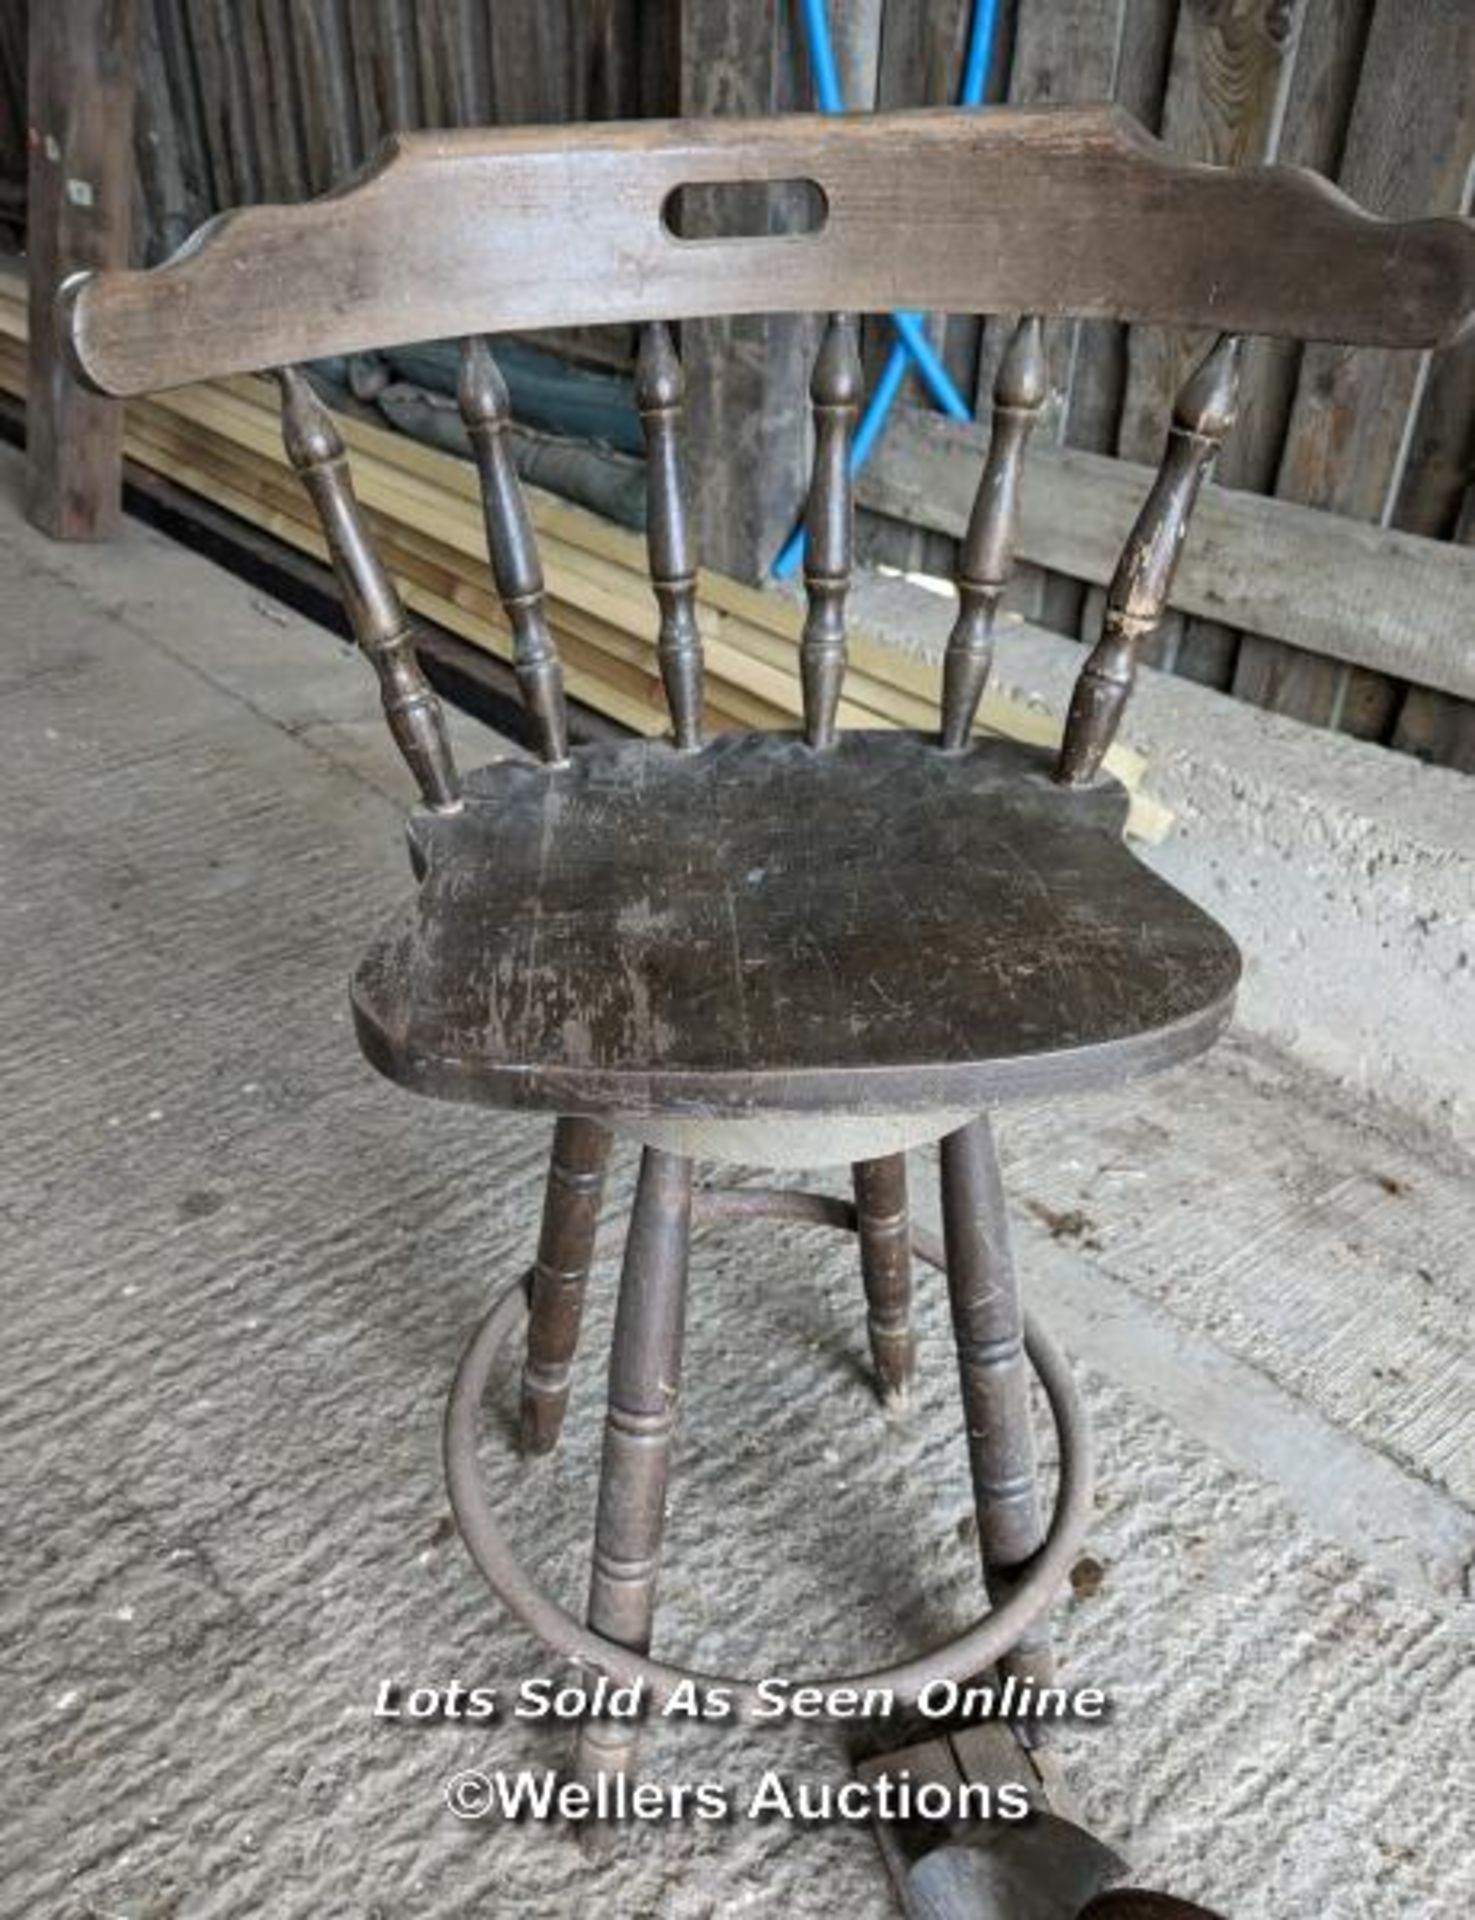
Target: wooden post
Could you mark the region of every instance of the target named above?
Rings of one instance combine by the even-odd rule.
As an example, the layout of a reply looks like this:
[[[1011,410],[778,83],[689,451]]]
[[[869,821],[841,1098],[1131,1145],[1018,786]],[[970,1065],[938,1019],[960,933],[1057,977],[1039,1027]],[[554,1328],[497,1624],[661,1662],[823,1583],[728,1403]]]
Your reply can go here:
[[[877,105],[882,41],[884,7],[883,0],[849,0],[847,4],[832,21],[831,32],[834,53],[842,94],[849,111],[871,111]]]
[[[121,519],[122,405],[84,391],[68,370],[53,317],[54,290],[72,271],[129,265],[136,32],[136,0],[34,0],[30,10],[28,249],[29,300],[28,513],[36,526],[56,539],[99,539],[115,534]]]
[[[805,315],[749,315],[688,322],[681,328],[681,355],[686,381],[688,471],[697,549],[705,565],[750,581],[762,579],[794,525],[806,496],[809,463],[805,395],[820,323]],[[788,111],[810,106],[804,62],[794,43],[796,10],[769,4],[730,6],[707,0],[681,0],[679,112],[693,118]],[[780,226],[790,216],[786,195],[776,193],[769,205]]]

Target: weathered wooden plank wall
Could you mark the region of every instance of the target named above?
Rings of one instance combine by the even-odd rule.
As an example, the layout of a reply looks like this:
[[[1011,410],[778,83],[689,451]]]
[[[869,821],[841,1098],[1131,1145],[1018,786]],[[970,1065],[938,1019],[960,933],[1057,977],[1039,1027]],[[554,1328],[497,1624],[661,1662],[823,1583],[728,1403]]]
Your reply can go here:
[[[305,198],[343,180],[396,128],[742,109],[746,96],[703,51],[735,10],[728,0],[140,0],[137,229],[145,258],[161,259],[212,210],[244,200]],[[1458,0],[1002,0],[989,101],[1060,102],[1115,98],[1180,150],[1214,162],[1292,161],[1322,170],[1378,213],[1468,210],[1475,145],[1475,7]],[[1475,542],[1475,342],[1425,360],[1257,343],[1248,362],[1246,411],[1219,472],[1229,485],[1438,539]],[[1475,712],[1468,703],[1180,609],[1155,645],[1159,664],[1276,709],[1475,770]],[[1155,459],[1173,386],[1198,342],[1095,322],[1051,326],[1052,395],[1040,442],[1138,461]],[[956,93],[971,0],[883,0],[877,46],[844,48],[850,73],[870,73],[879,105],[940,103]],[[26,0],[0,0],[0,225],[19,241],[24,224]],[[1099,584],[1039,566],[1023,569],[1012,603],[1061,632],[1088,634],[1099,609]],[[936,337],[956,383],[984,408],[1010,315],[939,324]],[[947,572],[954,542],[936,527],[866,511],[860,532],[863,555],[922,571]],[[791,0],[755,0],[749,34],[794,67],[781,103],[808,98]],[[802,369],[783,353],[760,375],[774,387],[762,416],[802,422]],[[779,526],[802,459],[775,456],[769,485]],[[623,360],[629,338],[578,336],[579,352]],[[872,371],[887,350],[886,322],[867,322],[865,352]],[[877,454],[876,471],[903,460],[916,435],[899,434]],[[831,0],[837,23],[875,14]],[[778,98],[772,76],[754,74],[747,89]],[[715,387],[706,399],[714,420],[732,413]],[[907,499],[904,474],[872,494]],[[734,378],[751,388],[756,369],[744,359]],[[903,405],[926,404],[910,384]]]
[[[1387,216],[1470,211],[1475,138],[1475,7],[1444,0],[1017,0],[1003,9],[1008,63],[989,95],[1021,103],[1116,98],[1180,151],[1217,163],[1294,162],[1327,173],[1370,210]],[[1438,539],[1475,539],[1475,342],[1424,357],[1255,342],[1247,366],[1245,411],[1220,465],[1221,483]],[[1171,613],[1154,647],[1157,663],[1290,715],[1372,737],[1475,772],[1475,710],[1469,703],[1210,620]],[[1051,329],[1052,398],[1042,440],[1137,461],[1156,461],[1175,384],[1200,342],[1092,323]],[[956,83],[966,0],[889,0],[882,57],[888,101],[943,101]],[[1062,632],[1093,633],[1103,593],[1070,576],[1023,569],[1012,604]],[[946,572],[949,550],[898,521],[866,514],[861,551],[881,560]],[[948,359],[955,376],[972,379],[982,409],[1007,318],[949,327]],[[895,484],[871,492],[906,495],[897,436],[876,456],[879,469],[892,461]]]
[[[140,0],[136,245],[149,264],[167,256],[210,214],[228,206],[266,200],[291,201],[326,192],[368,161],[387,135],[406,128],[637,117],[676,110],[675,0],[336,0]],[[28,0],[0,0],[0,223],[17,243],[23,234],[26,166],[25,89]]]

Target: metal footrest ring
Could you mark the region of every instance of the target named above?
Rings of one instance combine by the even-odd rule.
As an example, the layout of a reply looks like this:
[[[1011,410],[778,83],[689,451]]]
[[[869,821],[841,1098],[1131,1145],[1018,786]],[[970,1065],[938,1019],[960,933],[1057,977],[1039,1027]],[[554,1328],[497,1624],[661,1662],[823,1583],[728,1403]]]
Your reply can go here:
[[[492,1369],[509,1339],[526,1328],[527,1302],[521,1279],[500,1294],[462,1355],[444,1418],[443,1452],[450,1502],[467,1549],[499,1600],[554,1653],[619,1685],[639,1684],[651,1708],[659,1710],[681,1684],[726,1688],[736,1717],[749,1718],[760,1704],[753,1682],[657,1661],[594,1632],[536,1587],[515,1557],[485,1498],[476,1456],[479,1410]],[[871,1672],[793,1682],[825,1688],[889,1689],[899,1703],[911,1704],[931,1683],[974,1679],[1010,1649],[1059,1596],[1091,1519],[1093,1473],[1086,1416],[1067,1363],[1041,1327],[1026,1314],[1025,1347],[1050,1408],[1061,1450],[1059,1484],[1053,1514],[1042,1547],[1008,1598],[953,1639],[915,1659]],[[855,1208],[850,1202],[796,1189],[700,1189],[696,1197],[696,1217],[770,1217],[856,1230]],[[945,1270],[944,1250],[935,1236],[913,1228],[912,1249],[924,1263]]]

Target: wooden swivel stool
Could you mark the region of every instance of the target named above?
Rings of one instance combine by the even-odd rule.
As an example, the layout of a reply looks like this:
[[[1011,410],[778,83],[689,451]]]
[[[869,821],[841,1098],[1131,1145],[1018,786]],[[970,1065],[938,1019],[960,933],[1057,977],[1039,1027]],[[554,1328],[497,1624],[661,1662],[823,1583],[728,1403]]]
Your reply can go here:
[[[363,1051],[384,1075],[419,1093],[559,1116],[531,1297],[513,1280],[471,1342],[451,1398],[446,1451],[453,1502],[469,1547],[499,1595],[557,1652],[664,1699],[683,1672],[649,1654],[681,1360],[688,1240],[694,1211],[785,1215],[858,1231],[878,1380],[888,1396],[904,1391],[914,1363],[907,1309],[913,1253],[947,1273],[989,1611],[951,1644],[857,1683],[890,1686],[900,1700],[996,1663],[1043,1677],[1051,1660],[1043,1622],[1089,1518],[1089,1459],[1078,1401],[1057,1351],[1021,1312],[987,1111],[1014,1096],[1070,1095],[1185,1060],[1211,1044],[1229,1017],[1240,961],[1228,935],[1124,848],[1125,793],[1101,768],[1129,695],[1138,651],[1162,615],[1194,501],[1234,416],[1240,335],[1261,333],[1423,350],[1453,338],[1471,319],[1475,232],[1464,222],[1381,223],[1306,173],[1188,165],[1112,110],[1046,109],[509,130],[405,137],[352,189],[304,207],[251,209],[213,223],[164,268],[80,279],[62,296],[77,367],[99,388],[120,395],[230,372],[280,368],[287,450],[316,504],[358,638],[381,678],[388,720],[424,798],[409,824],[417,892],[354,974],[353,1007]],[[935,733],[842,731],[852,511],[847,451],[861,389],[855,313],[899,303],[937,311],[1022,314],[998,375],[991,442],[965,541]],[[1084,659],[1057,754],[975,735],[997,604],[1009,578],[1021,459],[1048,383],[1042,318],[1068,314],[1200,329],[1214,341],[1179,396],[1161,465],[1110,585],[1100,640]],[[540,569],[505,430],[509,405],[486,334],[605,321],[643,327],[636,392],[648,439],[649,546],[671,736],[570,751]],[[682,375],[668,321],[767,310],[830,312],[813,375],[814,480],[808,506],[802,734],[705,734],[696,570],[680,456]],[[369,541],[334,424],[293,362],[446,334],[466,337],[460,403],[481,477],[490,561],[543,756],[458,775],[399,600]],[[587,1621],[540,1593],[510,1555],[474,1471],[477,1407],[496,1352],[526,1329],[523,1432],[535,1452],[557,1444],[611,1137],[636,1138],[643,1152],[619,1295]],[[687,240],[671,218],[681,188],[810,180],[826,210],[817,232]],[[693,1158],[854,1165],[855,1205],[793,1191],[694,1191]],[[1025,1354],[1043,1383],[1060,1436],[1061,1484],[1047,1528],[1036,1489]],[[943,1244],[908,1226],[904,1152],[941,1141]],[[581,1736],[586,1770],[628,1767],[632,1733],[592,1722]]]

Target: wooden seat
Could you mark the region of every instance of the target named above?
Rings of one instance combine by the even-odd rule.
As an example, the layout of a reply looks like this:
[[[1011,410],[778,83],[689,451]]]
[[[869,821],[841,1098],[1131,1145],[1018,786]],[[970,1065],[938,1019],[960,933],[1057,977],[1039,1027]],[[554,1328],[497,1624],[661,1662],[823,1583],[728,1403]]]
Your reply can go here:
[[[976,1109],[1008,1095],[1078,1089],[1183,1058],[1209,1044],[1227,1017],[1240,964],[1233,942],[1208,916],[1136,860],[1121,840],[1127,797],[1114,783],[1072,790],[1054,782],[1047,752],[983,739],[961,754],[904,733],[843,733],[831,752],[817,753],[796,736],[734,733],[688,755],[660,741],[577,751],[560,770],[507,761],[469,776],[461,813],[424,818],[416,836],[428,869],[416,902],[368,952],[352,989],[361,1041],[376,1067],[419,1092],[565,1112]]]

